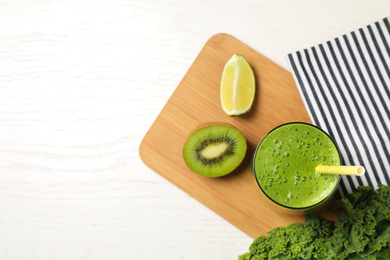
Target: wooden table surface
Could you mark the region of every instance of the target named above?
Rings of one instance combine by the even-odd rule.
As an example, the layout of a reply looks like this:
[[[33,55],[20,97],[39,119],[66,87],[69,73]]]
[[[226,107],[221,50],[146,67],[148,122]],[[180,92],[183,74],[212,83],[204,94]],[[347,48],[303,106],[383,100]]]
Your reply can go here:
[[[208,39],[219,32],[230,34],[282,67],[290,71],[285,57],[288,53],[317,44],[389,16],[390,5],[387,0],[368,1],[358,0],[327,1],[311,0],[289,1],[282,0],[270,1],[192,1],[166,0],[158,1],[100,0],[94,1],[2,0],[0,7],[0,259],[65,259],[192,259],[235,259],[247,250],[252,240],[249,236],[150,169],[141,162],[138,150],[142,139],[174,91]]]

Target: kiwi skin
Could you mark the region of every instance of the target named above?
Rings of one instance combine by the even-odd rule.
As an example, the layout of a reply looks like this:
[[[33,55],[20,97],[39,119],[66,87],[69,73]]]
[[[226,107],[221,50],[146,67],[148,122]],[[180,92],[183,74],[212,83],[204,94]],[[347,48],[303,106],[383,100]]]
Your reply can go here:
[[[245,157],[247,148],[247,144],[244,137],[235,127],[224,124],[213,124],[199,127],[191,134],[183,148],[183,157],[186,164],[193,172],[206,177],[218,177],[226,175],[230,173],[240,165]]]

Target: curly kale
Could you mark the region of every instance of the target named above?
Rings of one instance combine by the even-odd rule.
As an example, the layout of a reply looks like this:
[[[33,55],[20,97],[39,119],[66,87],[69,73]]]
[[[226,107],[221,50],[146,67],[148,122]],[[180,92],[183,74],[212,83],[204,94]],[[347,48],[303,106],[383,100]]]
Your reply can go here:
[[[318,252],[322,252],[323,246],[326,240],[330,238],[334,229],[334,224],[329,221],[321,219],[315,216],[308,216],[306,219],[304,224],[296,223],[290,225],[286,227],[279,227],[274,229],[269,232],[267,238],[265,236],[261,236],[253,242],[249,249],[249,253],[240,256],[239,260],[250,260],[273,259],[312,259],[317,256]]]
[[[272,230],[268,233],[267,237],[263,235],[254,240],[250,246],[249,251],[238,258],[240,260],[287,259],[346,259],[350,260],[365,259],[390,259],[390,186],[383,185],[379,185],[376,190],[366,186],[358,187],[354,193],[349,194],[335,203],[334,209],[339,211],[343,210],[346,213],[341,213],[339,219],[334,223],[330,221],[324,220],[312,215],[306,216],[305,224],[295,223],[285,227],[279,227]]]

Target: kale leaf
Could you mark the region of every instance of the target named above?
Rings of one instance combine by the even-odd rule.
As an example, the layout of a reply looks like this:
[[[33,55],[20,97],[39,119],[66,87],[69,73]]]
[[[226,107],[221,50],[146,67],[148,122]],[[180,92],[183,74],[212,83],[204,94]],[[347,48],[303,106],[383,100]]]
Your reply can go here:
[[[249,252],[243,254],[239,256],[238,260],[289,259],[333,259],[338,260],[373,259],[390,259],[390,186],[380,184],[376,190],[367,186],[359,186],[356,191],[335,202],[334,209],[339,211],[343,210],[346,213],[341,213],[339,219],[334,223],[330,221],[321,219],[313,215],[307,215],[304,224],[296,223],[283,227],[278,227],[271,230],[267,236],[262,235],[253,241],[249,248]]]

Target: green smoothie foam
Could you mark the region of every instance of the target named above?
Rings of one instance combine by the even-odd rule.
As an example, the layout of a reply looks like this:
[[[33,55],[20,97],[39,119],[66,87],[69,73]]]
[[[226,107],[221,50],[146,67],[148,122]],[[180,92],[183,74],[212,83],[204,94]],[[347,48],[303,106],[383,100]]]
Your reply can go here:
[[[276,128],[267,135],[262,141],[257,148],[254,160],[254,170],[257,181],[263,192],[272,200],[284,206],[291,208],[308,208],[321,202],[332,194],[338,184],[339,175],[317,174],[314,168],[319,165],[340,165],[340,157],[337,148],[329,136],[319,129],[311,125],[302,123],[289,123]]]

